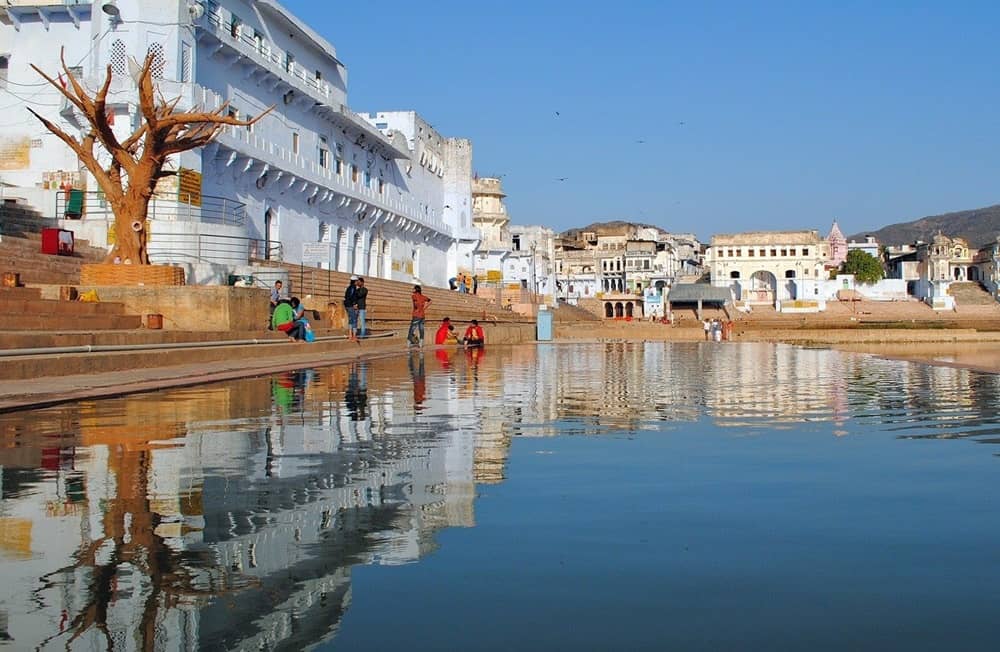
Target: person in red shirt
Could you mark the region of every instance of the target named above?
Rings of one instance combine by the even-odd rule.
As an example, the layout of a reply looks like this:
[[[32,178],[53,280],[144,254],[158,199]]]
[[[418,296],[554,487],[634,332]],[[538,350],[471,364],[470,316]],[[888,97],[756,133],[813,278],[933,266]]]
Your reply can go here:
[[[411,315],[411,320],[407,338],[410,345],[423,347],[425,333],[424,328],[426,309],[431,300],[423,295],[420,284],[414,286],[414,290],[411,296],[413,307]]]
[[[449,317],[444,317],[441,324],[437,330],[435,336],[435,344],[439,345],[457,343],[457,337],[454,331],[454,326],[452,325]]]
[[[485,343],[484,331],[479,325],[477,320],[473,319],[465,332],[464,338],[465,348],[476,347],[482,347]]]

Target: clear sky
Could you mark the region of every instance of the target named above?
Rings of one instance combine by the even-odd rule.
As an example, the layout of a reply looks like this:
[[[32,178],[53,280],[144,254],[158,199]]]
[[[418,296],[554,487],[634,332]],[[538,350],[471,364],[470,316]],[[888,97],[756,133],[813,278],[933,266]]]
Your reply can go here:
[[[561,230],[598,220],[621,219],[649,222],[675,232],[694,232],[702,237],[734,230],[814,228],[825,234],[835,217],[846,235],[927,215],[1000,203],[1000,2],[637,2],[548,1],[456,2],[452,0],[322,3],[311,0],[283,1],[337,47],[339,57],[348,67],[348,101],[355,111],[415,109],[444,135],[471,138],[476,169],[481,175],[502,174],[514,223],[542,224]]]

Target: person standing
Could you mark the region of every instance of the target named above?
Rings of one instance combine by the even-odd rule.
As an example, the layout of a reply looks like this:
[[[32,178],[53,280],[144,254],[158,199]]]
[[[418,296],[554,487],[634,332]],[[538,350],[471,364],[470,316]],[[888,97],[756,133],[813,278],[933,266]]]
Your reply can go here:
[[[281,299],[281,293],[283,284],[281,280],[276,280],[270,294],[270,303],[269,314],[268,329],[273,330],[274,328],[272,320],[275,309]]]
[[[349,280],[349,284],[345,291],[344,298],[344,304],[348,319],[348,339],[352,341],[356,340],[357,318],[356,293],[358,276],[352,275]]]
[[[423,348],[424,336],[424,325],[427,305],[432,301],[423,295],[421,285],[414,285],[413,292],[411,296],[412,306],[411,320],[409,330],[407,337],[409,343]]]
[[[706,317],[703,321],[703,327],[705,340],[708,341],[711,339],[711,323]]]
[[[355,296],[355,304],[357,311],[357,338],[366,337],[366,302],[368,294],[368,290],[365,286],[363,277],[359,277],[356,283]]]

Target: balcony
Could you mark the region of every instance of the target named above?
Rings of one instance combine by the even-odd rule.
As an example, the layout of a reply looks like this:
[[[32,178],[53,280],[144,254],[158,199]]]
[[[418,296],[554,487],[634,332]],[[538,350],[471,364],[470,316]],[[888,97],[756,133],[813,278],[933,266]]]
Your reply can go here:
[[[241,25],[234,26],[223,17],[222,9],[213,2],[201,3],[206,12],[194,22],[201,35],[214,41],[219,49],[231,51],[238,59],[250,62],[258,66],[267,78],[273,80],[276,85],[285,86],[293,95],[286,95],[286,102],[298,101],[294,93],[312,104],[311,109],[320,117],[342,128],[348,129],[354,137],[362,136],[382,154],[393,159],[410,159],[410,152],[397,147],[379,131],[356,115],[347,107],[339,101],[344,95],[324,80],[316,78],[313,72],[307,70],[293,60],[288,60],[283,52],[272,51],[270,44],[245,32]]]
[[[20,31],[21,23],[26,20],[33,20],[37,17],[47,31],[51,20],[55,16],[67,15],[78,30],[82,20],[90,17],[93,3],[89,0],[6,0],[5,6],[0,7],[0,15],[6,14],[16,31]]]
[[[383,193],[379,192],[374,178],[371,187],[366,187],[360,176],[357,182],[350,181],[346,173],[338,176],[335,171],[323,167],[314,161],[310,161],[286,148],[243,127],[231,127],[219,133],[214,144],[235,153],[237,158],[244,157],[257,162],[256,171],[258,175],[268,174],[271,179],[280,178],[277,182],[294,184],[300,182],[313,186],[312,196],[332,201],[337,196],[357,203],[358,208],[365,204],[372,209],[371,213],[382,213],[377,218],[369,215],[367,219],[385,219],[396,216],[450,237],[451,229],[443,220],[436,216],[423,213],[417,202],[403,198],[399,191],[387,185]],[[223,104],[222,97],[207,88],[197,86],[192,100],[209,110],[214,110]]]

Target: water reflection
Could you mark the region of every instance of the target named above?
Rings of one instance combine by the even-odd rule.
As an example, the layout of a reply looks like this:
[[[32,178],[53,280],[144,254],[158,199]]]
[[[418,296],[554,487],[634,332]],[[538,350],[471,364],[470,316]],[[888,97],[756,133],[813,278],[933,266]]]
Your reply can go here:
[[[885,432],[898,438],[974,438],[991,444],[997,440],[998,376],[827,351],[761,344],[727,346],[610,344],[503,349],[423,353],[148,395],[69,405],[30,413],[0,415],[0,579],[0,639],[28,648],[200,649],[297,649],[334,637],[351,602],[352,567],[412,563],[436,549],[436,533],[447,527],[474,527],[476,486],[503,482],[513,436],[594,435],[675,428],[709,418],[723,435],[765,435],[779,428],[837,437]]]

